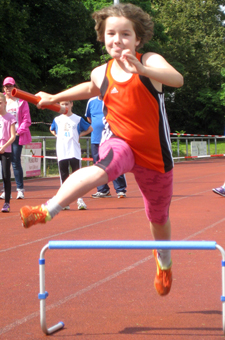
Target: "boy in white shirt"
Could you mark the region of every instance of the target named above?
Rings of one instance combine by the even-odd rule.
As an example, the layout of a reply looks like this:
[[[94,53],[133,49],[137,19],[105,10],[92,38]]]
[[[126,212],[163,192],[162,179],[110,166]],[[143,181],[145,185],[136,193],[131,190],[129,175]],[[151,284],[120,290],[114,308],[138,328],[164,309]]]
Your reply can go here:
[[[92,132],[93,129],[90,124],[81,117],[73,113],[72,112],[73,101],[63,101],[59,104],[68,107],[68,111],[66,115],[63,114],[55,118],[50,128],[50,132],[57,137],[56,147],[61,185],[69,176],[69,166],[71,166],[73,172],[81,168],[81,149],[79,141],[79,138],[88,134]],[[87,208],[82,198],[78,198],[77,202],[79,210],[86,210]],[[63,209],[68,210],[70,206],[67,206]]]

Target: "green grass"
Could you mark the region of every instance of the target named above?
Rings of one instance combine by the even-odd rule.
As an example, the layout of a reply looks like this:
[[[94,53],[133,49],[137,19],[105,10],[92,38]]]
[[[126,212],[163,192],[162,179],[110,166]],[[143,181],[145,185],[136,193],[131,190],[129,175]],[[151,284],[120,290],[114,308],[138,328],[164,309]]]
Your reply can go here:
[[[214,140],[211,140],[210,143],[210,155],[221,154],[225,154],[225,140],[221,139],[219,139],[218,138],[216,148]],[[186,144],[184,140],[180,140],[179,143],[179,156],[181,157],[186,156]],[[176,140],[172,140],[172,145],[173,157],[178,157],[177,150],[177,142]],[[194,140],[189,140],[188,145],[188,156],[191,156],[191,141],[193,141]],[[208,142],[207,140],[203,140],[207,142],[207,151],[208,149]],[[195,139],[197,140],[195,141],[201,141],[199,140]]]

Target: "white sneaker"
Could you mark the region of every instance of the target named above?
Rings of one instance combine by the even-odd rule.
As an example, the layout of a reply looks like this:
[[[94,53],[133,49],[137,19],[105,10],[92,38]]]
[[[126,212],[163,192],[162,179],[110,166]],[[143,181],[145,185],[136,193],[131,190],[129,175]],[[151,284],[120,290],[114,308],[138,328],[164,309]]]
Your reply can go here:
[[[65,210],[70,210],[70,206],[68,206],[70,205],[66,206],[62,209]]]
[[[16,199],[24,199],[24,192],[22,190],[18,190],[17,197]]]
[[[96,193],[91,195],[92,198],[106,198],[110,197],[111,199],[111,195],[110,191],[108,191],[104,193],[97,191]]]
[[[126,197],[126,193],[124,192],[119,192],[118,194],[117,192],[117,197],[120,198],[125,198]]]
[[[5,193],[4,190],[0,196],[0,199],[5,199]],[[12,199],[12,195],[10,195],[11,200]]]
[[[78,210],[86,210],[87,208],[87,207],[82,198],[78,198],[77,202],[78,206]]]

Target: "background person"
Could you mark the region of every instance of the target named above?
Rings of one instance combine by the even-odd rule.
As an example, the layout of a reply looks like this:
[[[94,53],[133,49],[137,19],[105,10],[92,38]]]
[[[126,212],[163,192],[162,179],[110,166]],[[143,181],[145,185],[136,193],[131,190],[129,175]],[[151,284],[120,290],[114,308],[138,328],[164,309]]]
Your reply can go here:
[[[29,106],[27,101],[13,97],[11,94],[12,89],[17,86],[15,80],[11,77],[6,77],[3,82],[3,90],[6,97],[6,101],[7,103],[6,107],[6,111],[10,113],[15,117],[16,121],[15,130],[16,128],[16,138],[12,145],[12,165],[16,183],[17,187],[17,199],[24,199],[24,192],[23,171],[21,163],[21,156],[23,145],[29,144],[32,140],[29,128],[31,124],[31,120]],[[5,192],[3,192],[0,198],[5,199]]]
[[[71,165],[72,173],[81,168],[81,163],[81,146],[80,148],[79,138],[88,134],[92,132],[92,126],[81,117],[77,115],[72,112],[73,102],[71,101],[63,101],[59,104],[68,107],[67,115],[63,114],[55,118],[50,128],[50,132],[57,137],[56,148],[61,185],[69,176],[69,168]],[[86,210],[87,207],[82,198],[78,198],[77,202],[78,206],[78,210]],[[64,210],[68,210],[69,206],[68,205],[64,207]]]
[[[0,93],[0,159],[2,166],[2,170],[3,180],[5,191],[5,202],[1,211],[5,213],[10,212],[10,206],[11,184],[11,174],[10,170],[11,160],[11,145],[15,139],[16,135],[15,134],[15,129],[16,119],[10,113],[6,112],[6,99],[3,93]]]
[[[212,189],[213,192],[224,197],[225,197],[225,182],[221,187],[215,188]]]
[[[99,159],[99,145],[101,140],[102,132],[104,128],[103,119],[104,116],[103,111],[103,102],[100,95],[89,100],[87,104],[85,116],[87,117],[88,122],[92,124],[93,130],[91,134],[91,151],[93,159],[94,165]],[[116,192],[118,198],[122,198],[126,197],[126,189],[127,185],[124,173],[113,181],[113,185]],[[100,198],[111,197],[110,189],[107,183],[97,187],[97,192],[91,196],[94,198]]]

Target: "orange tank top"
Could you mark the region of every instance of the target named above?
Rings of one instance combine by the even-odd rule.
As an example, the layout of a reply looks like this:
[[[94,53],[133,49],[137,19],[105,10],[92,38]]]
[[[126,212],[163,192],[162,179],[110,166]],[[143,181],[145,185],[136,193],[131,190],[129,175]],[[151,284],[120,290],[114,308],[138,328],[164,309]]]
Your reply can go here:
[[[108,62],[104,79],[101,88],[101,94],[103,98],[104,105],[105,125],[105,130],[103,133],[103,139],[109,138],[114,135],[126,141],[131,148],[134,154],[136,164],[151,169],[158,171],[162,173],[169,171],[173,168],[173,161],[171,149],[170,134],[170,130],[166,113],[163,93],[156,90],[152,84],[149,78],[135,74],[127,81],[123,82],[118,82],[114,80],[111,74],[111,68],[114,60],[113,59]],[[142,55],[136,52],[136,57],[141,61]]]

